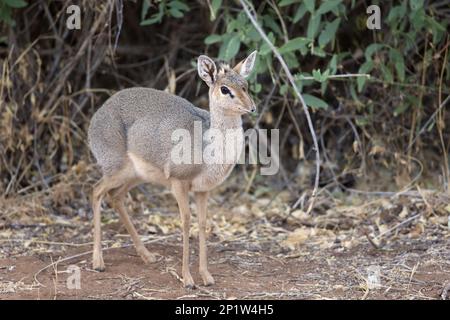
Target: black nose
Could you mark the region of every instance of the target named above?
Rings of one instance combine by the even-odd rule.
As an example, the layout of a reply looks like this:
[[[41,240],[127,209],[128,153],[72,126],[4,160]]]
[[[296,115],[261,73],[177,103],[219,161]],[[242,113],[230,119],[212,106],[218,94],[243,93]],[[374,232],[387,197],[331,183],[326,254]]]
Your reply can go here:
[[[251,107],[251,111],[253,114],[256,110],[256,108],[254,106],[252,109]]]

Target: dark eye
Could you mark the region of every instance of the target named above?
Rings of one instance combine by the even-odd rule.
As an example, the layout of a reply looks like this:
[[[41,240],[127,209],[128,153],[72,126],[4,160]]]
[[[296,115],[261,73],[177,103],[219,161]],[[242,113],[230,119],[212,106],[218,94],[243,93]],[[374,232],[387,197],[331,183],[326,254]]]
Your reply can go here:
[[[223,86],[219,89],[221,89],[221,93],[224,95],[230,94],[231,93],[229,89],[225,86]]]

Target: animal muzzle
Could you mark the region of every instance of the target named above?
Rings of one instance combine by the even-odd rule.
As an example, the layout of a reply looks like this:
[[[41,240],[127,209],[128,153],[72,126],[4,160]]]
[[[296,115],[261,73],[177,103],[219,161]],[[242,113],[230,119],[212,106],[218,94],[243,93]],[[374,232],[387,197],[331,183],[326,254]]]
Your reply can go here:
[[[257,109],[255,104],[253,100],[250,99],[250,103],[248,107],[245,109],[249,110],[247,111],[251,113],[256,113],[256,109]]]

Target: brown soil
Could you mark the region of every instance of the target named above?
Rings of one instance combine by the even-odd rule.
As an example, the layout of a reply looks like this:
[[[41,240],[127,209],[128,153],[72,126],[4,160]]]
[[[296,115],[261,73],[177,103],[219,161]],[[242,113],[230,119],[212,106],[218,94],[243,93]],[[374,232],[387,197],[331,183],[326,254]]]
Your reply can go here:
[[[52,260],[49,256],[18,257],[0,260],[1,272],[1,279],[11,281],[10,292],[5,291],[0,297],[4,299],[179,299],[187,298],[230,299],[268,298],[295,299],[358,299],[362,298],[377,299],[409,298],[428,299],[440,298],[443,283],[450,280],[450,270],[442,270],[442,266],[428,264],[422,251],[406,253],[401,251],[382,253],[367,247],[360,247],[342,254],[328,250],[321,252],[310,252],[302,257],[294,258],[278,258],[262,252],[240,252],[238,248],[220,252],[217,247],[211,250],[210,269],[216,280],[216,285],[211,287],[198,286],[195,290],[185,290],[177,279],[180,269],[180,246],[174,244],[151,246],[153,250],[162,256],[160,261],[151,265],[144,265],[132,248],[114,249],[105,254],[107,271],[101,273],[90,270],[90,256],[72,261],[81,267],[81,289],[68,289],[66,285],[68,274],[64,272],[67,268],[68,263],[61,263],[37,275],[37,280],[43,285],[37,285],[34,277],[39,270],[50,264]],[[391,269],[394,263],[397,267],[381,278],[382,287],[367,291],[364,272],[364,267],[370,261],[379,263],[381,269]],[[193,267],[193,275],[198,284],[202,282]],[[411,261],[406,263],[405,255],[410,255]],[[193,261],[197,262],[197,256],[193,256]],[[80,253],[71,250],[70,254]]]
[[[286,215],[282,195],[271,202],[239,197],[246,205],[221,202],[217,195],[211,204],[211,234],[208,245],[210,270],[216,281],[215,286],[203,287],[198,272],[197,231],[195,221],[191,230],[192,238],[191,272],[198,286],[193,290],[184,289],[179,279],[181,268],[181,240],[176,204],[164,195],[159,195],[156,202],[164,202],[144,210],[139,210],[139,200],[128,201],[128,208],[135,212],[133,218],[150,251],[158,252],[160,259],[156,264],[145,265],[130,244],[130,239],[112,211],[105,206],[103,236],[106,271],[101,273],[91,270],[91,254],[79,255],[91,251],[91,222],[89,216],[64,218],[60,215],[11,216],[0,225],[0,299],[322,299],[440,299],[444,288],[450,281],[450,249],[446,202],[430,196],[424,201],[417,198],[364,201],[357,205],[341,205],[307,216],[300,210]],[[81,269],[81,289],[67,288],[68,268],[72,264]],[[378,269],[379,286],[370,286],[370,268]],[[376,236],[381,234],[381,241],[377,241]],[[319,200],[319,206],[327,207]],[[430,212],[427,206],[434,206]]]

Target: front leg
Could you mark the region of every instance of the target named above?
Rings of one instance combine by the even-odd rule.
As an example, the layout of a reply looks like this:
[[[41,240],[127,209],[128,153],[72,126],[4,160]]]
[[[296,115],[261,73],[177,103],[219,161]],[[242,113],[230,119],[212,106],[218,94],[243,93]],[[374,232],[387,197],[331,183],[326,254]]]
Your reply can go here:
[[[195,197],[197,208],[197,212],[199,223],[199,272],[206,286],[212,285],[215,283],[214,279],[211,275],[208,270],[207,254],[206,237],[206,228],[207,210],[208,192],[196,192]]]
[[[189,206],[188,185],[182,181],[176,180],[172,182],[172,191],[177,201],[179,208],[182,222],[183,236],[183,255],[182,270],[183,282],[185,287],[191,289],[195,287],[195,285],[189,269],[189,253],[190,255],[189,244],[190,218],[191,214]]]

